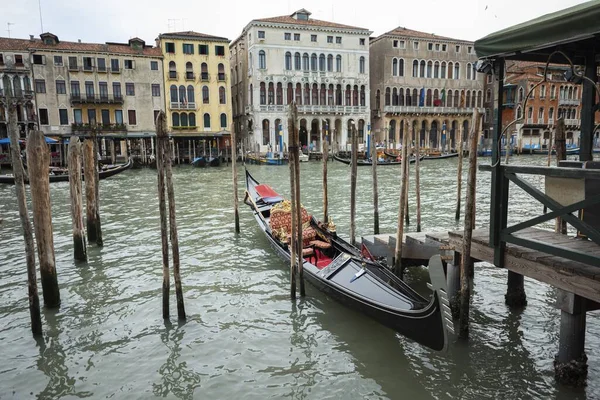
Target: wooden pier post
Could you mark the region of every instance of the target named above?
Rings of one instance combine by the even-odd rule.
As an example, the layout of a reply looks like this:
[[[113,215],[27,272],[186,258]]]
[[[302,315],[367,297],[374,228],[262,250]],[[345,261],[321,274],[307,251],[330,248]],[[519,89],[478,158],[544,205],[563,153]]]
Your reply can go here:
[[[407,158],[405,166],[406,171],[405,173],[406,181],[405,192],[406,190],[405,199],[405,222],[406,226],[410,226],[409,203],[409,199],[410,177],[410,158],[413,152],[412,143],[410,136],[409,131],[405,131],[405,136],[408,136],[408,141],[410,148],[410,152],[407,146]]]
[[[328,140],[329,135],[325,135],[325,142],[323,148],[323,178],[322,176],[323,184],[323,223],[327,224],[329,219],[328,210],[328,186],[327,173],[328,153],[329,149]]]
[[[587,306],[585,298],[558,289],[557,304],[561,311],[560,335],[559,340],[559,351],[554,360],[555,378],[559,383],[571,386],[585,386],[588,371],[587,358],[585,351],[586,313]]]
[[[407,192],[407,174],[408,172],[406,166],[409,161],[408,158],[408,134],[404,134],[402,148],[401,152],[402,156],[401,168],[402,180],[400,192],[400,196],[397,231],[396,238],[396,243],[394,263],[394,273],[402,278],[403,273],[402,256],[402,251],[404,224],[404,216]],[[405,122],[405,132],[408,132],[408,123]]]
[[[450,305],[451,312],[453,320],[458,320],[460,316],[460,295],[461,277],[460,270],[461,262],[460,253],[455,252],[453,262],[447,264],[447,294]]]
[[[356,126],[357,125],[353,124],[351,134],[352,151],[351,156],[351,182],[350,191],[351,189],[350,198],[350,244],[354,246],[356,243],[355,219],[356,211],[356,194],[357,172],[358,146],[358,140],[356,130]]]
[[[566,159],[566,143],[565,124],[563,118],[558,118],[556,125],[555,141],[556,153],[556,165],[559,166],[561,161]],[[561,217],[556,217],[555,231],[563,234],[567,234],[567,226],[566,221],[563,221]]]
[[[463,133],[464,127],[459,127],[458,152],[458,157],[457,180],[457,202],[455,216],[455,220],[458,221],[460,220],[461,201],[462,181],[463,152]]]
[[[459,325],[459,337],[463,339],[467,339],[469,334],[469,313],[471,292],[473,275],[473,261],[471,258],[471,241],[472,237],[475,208],[476,177],[477,165],[477,147],[481,123],[481,115],[476,108],[473,113],[472,127],[469,137],[469,167],[464,224],[464,238],[461,256],[462,255],[460,276],[461,280],[461,295]],[[461,153],[462,151],[462,134],[461,136]]]
[[[17,103],[10,96],[10,90],[7,90],[7,94],[6,99],[8,111],[8,131],[10,139],[11,157],[13,172],[15,179],[15,188],[19,212],[19,216],[23,232],[25,247],[28,283],[28,299],[32,334],[37,335],[42,335],[42,326],[40,310],[40,305],[37,286],[37,279],[35,259],[35,250],[32,227],[28,212],[25,188],[25,176],[21,156],[19,141],[19,129],[17,123]]]
[[[295,208],[296,204],[295,163],[294,159],[298,153],[298,142],[295,137],[297,116],[297,107],[294,101],[290,108],[290,117],[288,122],[289,130],[289,135],[288,158],[290,173],[290,184],[291,190],[290,195],[291,211],[291,225],[290,240],[289,244],[290,248],[290,293],[291,299],[296,299],[296,274],[297,252],[302,253],[302,249],[297,249],[297,231],[298,221],[296,220],[297,216]]]
[[[239,212],[238,184],[237,156],[237,146],[236,129],[234,128],[231,133],[231,139],[232,143],[231,148],[232,168],[233,190],[234,212],[235,233],[240,233]],[[194,152],[195,150],[195,144],[194,146]]]
[[[79,261],[87,261],[87,254],[83,216],[82,191],[82,181],[81,170],[82,166],[81,147],[81,143],[76,135],[72,135],[69,142],[68,155],[69,182],[70,188],[71,212],[73,234],[74,258]]]
[[[304,261],[303,250],[303,234],[302,211],[301,199],[300,176],[299,156],[300,150],[300,146],[299,133],[298,129],[294,126],[294,139],[296,145],[294,149],[294,169],[295,179],[294,179],[296,187],[294,193],[296,206],[297,250],[298,262],[297,266],[298,270],[298,277],[300,289],[300,294],[303,298],[305,295],[305,290],[303,270]]]
[[[167,151],[165,154],[164,165],[166,177],[166,186],[169,205],[169,234],[171,245],[176,296],[178,316],[179,320],[185,320],[186,316],[184,303],[182,286],[180,274],[180,258],[177,226],[176,217],[176,209],[175,198],[172,175],[172,160]],[[168,143],[168,137],[166,134],[166,126],[163,126],[162,134],[164,135],[164,141]],[[166,124],[166,118],[162,112],[163,115],[161,123]]]
[[[377,157],[377,151],[375,141],[371,139],[372,145],[372,170],[373,192],[373,200],[374,222],[374,233],[375,235],[379,234],[379,217],[378,194],[378,188],[377,165],[378,162]]]
[[[419,140],[415,140],[415,154],[416,158],[415,165],[415,183],[417,215],[416,214],[417,222],[417,232],[421,232],[421,207],[420,184],[420,149]],[[414,126],[412,130],[412,136],[414,140],[415,138]]]
[[[34,130],[29,132],[27,143],[27,157],[33,214],[33,222],[37,246],[44,303],[49,308],[54,308],[60,306],[60,295],[57,277],[53,237],[49,181],[49,173],[50,153],[44,135],[41,131]]]
[[[169,319],[169,295],[170,287],[169,264],[169,255],[167,218],[166,195],[165,169],[164,167],[166,155],[170,150],[168,147],[168,139],[166,123],[166,119],[163,112],[159,112],[156,125],[157,129],[156,158],[158,179],[158,193],[161,233],[162,262],[163,266],[162,300],[163,319]]]
[[[96,130],[94,122],[91,122],[92,128],[91,135],[84,140],[83,150],[84,156],[84,173],[86,200],[86,219],[88,243],[95,243],[102,247],[102,237],[99,210],[99,203],[98,198],[99,192],[98,187],[98,156],[96,140]]]

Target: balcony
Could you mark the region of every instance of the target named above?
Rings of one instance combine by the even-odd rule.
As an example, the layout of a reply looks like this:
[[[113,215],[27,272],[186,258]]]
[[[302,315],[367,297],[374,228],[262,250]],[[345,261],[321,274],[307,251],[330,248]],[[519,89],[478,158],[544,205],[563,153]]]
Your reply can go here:
[[[175,71],[169,71],[168,76],[168,80],[178,80],[178,73]]]
[[[224,73],[218,73],[218,81],[225,81],[226,79],[226,74]]]
[[[194,131],[198,129],[198,127],[196,126],[171,126],[172,130],[190,130]]]
[[[564,120],[565,126],[578,127],[580,126],[581,122],[581,120],[579,119],[566,119]]]
[[[71,104],[123,104],[124,101],[122,95],[108,95],[103,94],[99,95],[71,95],[70,98]]]
[[[305,114],[317,114],[321,113],[328,114],[349,114],[368,113],[370,109],[366,106],[353,106],[331,105],[297,105],[298,113]],[[245,106],[245,113],[248,114],[253,111],[264,112],[287,112],[289,108],[289,105],[260,105],[255,107],[251,106]]]
[[[35,92],[31,90],[17,90],[15,94],[11,95],[14,97],[18,98],[33,99],[35,95]],[[0,89],[0,97],[5,97],[6,93],[6,89]]]
[[[196,103],[194,102],[170,102],[170,107],[173,111],[175,109],[182,110],[195,110],[196,108]]]
[[[209,75],[207,72],[202,72],[200,77],[201,81],[209,81],[210,76]]]
[[[405,113],[428,114],[472,114],[475,108],[458,107],[426,107],[404,106],[384,106],[384,113],[392,113],[407,114]],[[479,108],[480,113],[484,112],[483,108]]]
[[[580,105],[580,101],[579,99],[575,99],[559,98],[558,103],[559,105],[570,106],[578,106]]]
[[[97,132],[127,132],[127,125],[120,123],[115,123],[113,124],[100,124],[96,125]],[[88,132],[92,130],[92,125],[88,124],[80,123],[71,123],[72,132]]]
[[[195,79],[195,74],[192,72],[186,72],[185,79],[187,81],[194,81]]]
[[[68,70],[71,71],[80,71],[80,67],[78,65],[74,64],[69,64],[68,66]]]

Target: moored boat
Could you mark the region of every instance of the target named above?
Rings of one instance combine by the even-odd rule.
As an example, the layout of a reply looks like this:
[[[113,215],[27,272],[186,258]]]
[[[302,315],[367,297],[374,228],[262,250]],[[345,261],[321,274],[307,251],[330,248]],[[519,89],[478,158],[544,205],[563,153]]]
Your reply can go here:
[[[377,163],[378,166],[401,165],[401,160],[387,161],[389,160],[379,160]],[[371,160],[358,159],[357,162],[357,166],[372,166]],[[351,159],[343,158],[339,156],[334,154],[334,159],[338,161],[350,165],[351,163]],[[409,161],[411,164],[416,162],[416,157],[410,157]],[[422,160],[423,156],[419,159]]]
[[[302,209],[303,236],[304,276],[314,286],[342,303],[367,315],[411,339],[429,348],[440,351],[447,348],[447,330],[451,328],[451,322],[448,318],[449,312],[443,269],[440,256],[431,257],[429,268],[433,292],[430,300],[421,296],[385,267],[368,257],[368,252],[361,251],[339,237],[326,226],[318,222]],[[290,261],[289,237],[291,221],[289,202],[267,185],[261,184],[246,171],[246,193],[245,202],[252,210],[259,226],[266,236],[271,246],[282,259]]]
[[[191,164],[196,167],[205,167],[207,164],[206,158],[207,157],[201,156],[194,159]]]
[[[122,172],[128,169],[132,166],[132,159],[130,158],[127,163],[123,164],[104,166],[98,173],[100,180],[113,176]],[[49,176],[49,183],[58,182],[62,182],[69,181],[68,169],[56,168],[51,168]],[[0,175],[0,183],[7,184],[14,184],[14,175],[10,174],[5,175]],[[28,183],[28,179],[25,179],[25,183]],[[82,181],[84,178],[82,172]]]

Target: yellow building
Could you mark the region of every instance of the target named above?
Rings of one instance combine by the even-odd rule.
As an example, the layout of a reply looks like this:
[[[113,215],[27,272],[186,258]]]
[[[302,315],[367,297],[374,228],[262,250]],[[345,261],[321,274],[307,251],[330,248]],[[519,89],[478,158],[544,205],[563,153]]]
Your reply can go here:
[[[188,162],[201,155],[227,157],[230,153],[232,118],[229,68],[229,39],[190,31],[172,33],[160,34],[156,45],[161,48],[164,56],[163,63],[166,108],[168,128],[175,142],[175,158]]]

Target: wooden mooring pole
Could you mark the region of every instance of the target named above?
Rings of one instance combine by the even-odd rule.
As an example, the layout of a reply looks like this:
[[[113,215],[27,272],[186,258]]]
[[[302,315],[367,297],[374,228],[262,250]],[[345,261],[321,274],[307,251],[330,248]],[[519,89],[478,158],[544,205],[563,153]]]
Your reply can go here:
[[[559,166],[561,161],[566,159],[566,145],[565,124],[563,118],[558,118],[556,125],[555,141],[556,153],[556,165]],[[560,217],[556,217],[555,231],[563,234],[567,234],[567,226],[566,222]]]
[[[33,221],[39,261],[43,296],[46,307],[53,308],[60,306],[60,296],[56,269],[50,200],[49,175],[50,153],[44,135],[41,131],[34,130],[29,132],[27,143],[27,156],[33,213]]]
[[[325,137],[325,142],[323,146],[323,178],[322,176],[323,184],[323,223],[327,224],[329,219],[328,210],[328,181],[327,176],[328,170],[327,172],[328,155],[329,147],[328,140],[329,136],[328,133]]]
[[[15,188],[19,212],[19,216],[23,232],[25,248],[28,283],[28,299],[32,334],[37,335],[42,335],[42,326],[40,310],[40,305],[37,286],[37,279],[35,259],[35,250],[32,227],[28,212],[25,188],[25,176],[21,156],[19,141],[19,129],[17,123],[17,103],[10,96],[10,90],[7,90],[7,94],[6,98],[8,111],[8,131],[10,139],[11,157],[13,173],[15,178]]]
[[[407,192],[407,177],[408,171],[405,165],[409,162],[408,157],[408,134],[403,134],[403,140],[401,154],[402,154],[401,169],[402,180],[401,184],[400,195],[398,219],[394,265],[394,273],[402,278],[403,273],[402,256],[402,246],[404,226],[404,216]],[[405,132],[408,132],[408,123],[405,124]]]
[[[417,232],[421,232],[421,207],[420,184],[420,147],[419,140],[415,140],[415,154],[416,158],[415,165],[415,182],[416,200],[416,204],[417,212],[416,210],[417,228]],[[414,126],[413,125],[412,132],[413,141],[415,138]]]
[[[99,246],[103,246],[99,209],[99,197],[98,161],[97,138],[95,122],[91,122],[92,127],[90,136],[84,140],[84,172],[86,199],[86,219],[88,243],[95,243]]]
[[[375,235],[379,234],[379,223],[378,188],[377,165],[378,162],[377,157],[377,151],[376,147],[375,140],[371,140],[372,150],[371,148],[372,168],[373,194],[373,201],[374,223],[374,233]]]
[[[295,193],[296,189],[295,178],[295,162],[294,158],[298,155],[298,142],[295,137],[297,116],[297,107],[294,101],[290,108],[290,116],[288,126],[290,127],[289,132],[288,158],[290,173],[290,185],[291,191],[290,195],[291,211],[291,229],[289,247],[290,245],[290,293],[291,299],[296,299],[296,266],[297,260],[296,256],[297,252],[302,252],[302,249],[297,249],[297,229],[298,221],[296,220],[297,216],[295,208],[296,198]]]
[[[300,289],[300,295],[305,297],[305,290],[303,270],[304,261],[303,248],[303,233],[302,210],[301,200],[300,175],[299,157],[300,149],[299,130],[294,126],[294,139],[296,145],[294,149],[295,154],[293,159],[294,163],[294,173],[295,177],[294,180],[296,188],[294,193],[296,206],[297,250],[298,262],[297,266],[298,270],[298,277]]]
[[[234,213],[235,233],[240,233],[239,212],[238,184],[237,156],[237,138],[236,129],[234,128],[231,133],[231,148],[232,170],[233,191]],[[194,148],[195,151],[195,145]]]
[[[464,127],[459,127],[458,153],[458,157],[457,180],[457,202],[455,216],[455,220],[458,221],[460,220],[461,201],[462,181],[463,152],[463,133]]]
[[[408,146],[406,156],[407,158],[405,166],[406,171],[405,174],[406,181],[405,192],[406,190],[405,199],[405,222],[406,226],[410,226],[409,203],[410,176],[410,158],[413,152],[412,143],[410,136],[409,130],[405,130],[404,136],[408,136],[408,144],[411,148],[409,150]]]
[[[162,303],[163,319],[169,319],[169,297],[170,285],[169,262],[169,255],[167,217],[165,172],[164,164],[165,164],[166,153],[169,152],[168,145],[168,139],[166,123],[166,119],[163,112],[160,112],[157,118],[157,134],[156,155],[158,182],[158,193],[161,233],[162,263],[163,264]]]
[[[82,189],[82,179],[81,174],[82,162],[81,143],[76,135],[72,135],[69,142],[68,155],[69,184],[70,188],[71,214],[73,234],[74,256],[75,260],[82,261],[87,261],[87,254],[85,234],[83,218]]]
[[[352,151],[351,156],[351,182],[350,191],[351,189],[350,198],[350,242],[353,247],[356,243],[355,217],[356,215],[356,195],[357,173],[358,145],[358,141],[355,124],[353,124],[351,134]]]
[[[476,178],[477,164],[477,147],[481,123],[481,115],[476,108],[473,113],[472,126],[469,138],[469,166],[464,224],[464,241],[463,241],[460,277],[461,281],[461,292],[459,326],[459,337],[467,340],[469,333],[469,310],[473,275],[473,261],[471,258],[471,244],[475,207]],[[461,136],[461,146],[462,144],[462,134]]]

